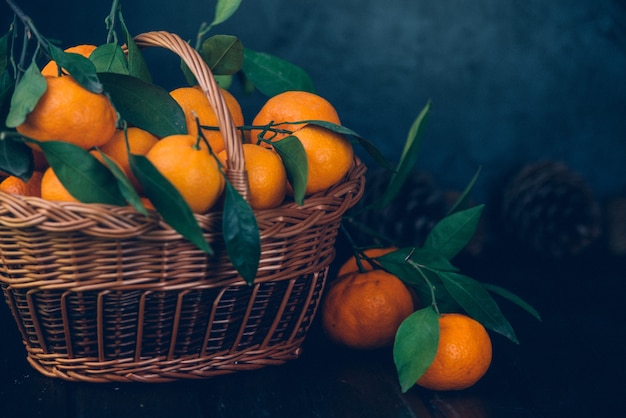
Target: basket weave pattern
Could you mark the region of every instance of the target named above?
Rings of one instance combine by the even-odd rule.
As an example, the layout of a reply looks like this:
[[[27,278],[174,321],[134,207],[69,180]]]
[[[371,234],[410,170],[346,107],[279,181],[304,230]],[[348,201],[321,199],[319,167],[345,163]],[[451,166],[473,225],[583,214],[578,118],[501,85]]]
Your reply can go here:
[[[298,356],[302,342],[317,310],[327,276],[328,267],[335,255],[334,244],[342,214],[359,200],[363,192],[365,166],[357,159],[344,181],[327,191],[308,197],[302,207],[290,202],[278,208],[255,212],[261,235],[261,258],[255,283],[247,286],[230,263],[221,239],[221,212],[195,215],[206,239],[216,252],[213,256],[207,255],[181,236],[153,212],[148,218],[129,207],[49,201],[0,193],[0,284],[23,338],[30,364],[44,375],[68,380],[98,382],[123,381],[159,382],[187,378],[202,378],[283,363]],[[247,180],[241,145],[223,99],[208,68],[190,47],[176,35],[162,32],[151,32],[136,37],[138,45],[166,47],[181,56],[195,75],[216,111],[228,154],[228,176],[237,190],[247,197]]]

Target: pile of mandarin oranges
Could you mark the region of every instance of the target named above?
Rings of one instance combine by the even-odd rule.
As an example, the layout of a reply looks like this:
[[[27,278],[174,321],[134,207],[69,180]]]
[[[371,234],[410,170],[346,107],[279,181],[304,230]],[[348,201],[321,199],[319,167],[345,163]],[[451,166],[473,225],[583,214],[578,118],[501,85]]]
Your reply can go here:
[[[370,350],[383,349],[393,345],[397,330],[406,318],[422,306],[414,291],[396,276],[384,270],[376,263],[375,258],[396,250],[395,247],[369,248],[350,258],[342,264],[327,290],[321,308],[321,321],[323,329],[330,340],[342,346],[358,350]],[[490,366],[492,358],[492,346],[490,336],[482,324],[467,315],[460,313],[444,313],[439,316],[439,337],[436,355],[432,363],[416,383],[422,387],[433,390],[464,390],[476,384],[485,374]]]
[[[228,157],[223,138],[217,127],[218,121],[206,95],[198,86],[187,86],[174,89],[169,93],[184,112],[188,134],[177,134],[159,138],[138,127],[120,128],[115,108],[106,95],[90,92],[77,83],[65,69],[59,69],[54,61],[50,61],[41,70],[47,84],[46,91],[22,124],[16,127],[19,133],[38,142],[54,140],[68,142],[87,150],[100,160],[102,152],[116,163],[126,175],[140,196],[143,192],[142,186],[133,173],[129,161],[129,153],[145,156],[154,166],[178,191],[194,213],[205,213],[216,208],[224,189],[225,182],[221,168],[228,165]],[[342,180],[352,165],[354,156],[351,142],[345,136],[316,125],[286,123],[309,120],[319,120],[340,125],[340,120],[332,104],[317,94],[301,91],[289,91],[270,97],[253,118],[251,127],[261,127],[271,124],[280,129],[280,133],[263,138],[267,133],[264,129],[239,130],[243,143],[243,153],[250,187],[249,202],[252,209],[259,210],[277,208],[287,199],[292,191],[284,164],[272,144],[288,135],[281,132],[290,131],[299,139],[305,151],[308,165],[308,180],[306,184],[305,196],[326,190]],[[77,201],[60,182],[37,145],[29,142],[33,152],[35,172],[27,182],[13,176],[5,176],[0,185],[0,191],[56,201]],[[237,100],[228,90],[220,89],[236,127],[244,126],[244,116]],[[87,57],[97,48],[92,45],[79,45],[64,50]],[[141,197],[148,208],[153,208],[147,198]],[[215,128],[203,129],[199,134],[198,126]]]

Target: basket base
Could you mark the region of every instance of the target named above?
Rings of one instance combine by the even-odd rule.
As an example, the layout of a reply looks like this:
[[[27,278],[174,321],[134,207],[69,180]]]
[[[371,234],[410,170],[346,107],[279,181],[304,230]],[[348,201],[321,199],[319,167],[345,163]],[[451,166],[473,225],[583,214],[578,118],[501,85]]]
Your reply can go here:
[[[238,353],[223,352],[209,357],[188,356],[171,360],[164,357],[144,358],[137,360],[131,358],[106,361],[99,361],[93,358],[76,358],[70,359],[33,350],[28,351],[27,361],[33,368],[46,377],[57,378],[68,381],[99,383],[116,382],[131,382],[160,383],[188,379],[205,379],[221,375],[244,371],[248,371],[270,366],[277,366],[298,358],[302,353],[301,345],[303,341],[299,340],[266,349],[248,350]]]

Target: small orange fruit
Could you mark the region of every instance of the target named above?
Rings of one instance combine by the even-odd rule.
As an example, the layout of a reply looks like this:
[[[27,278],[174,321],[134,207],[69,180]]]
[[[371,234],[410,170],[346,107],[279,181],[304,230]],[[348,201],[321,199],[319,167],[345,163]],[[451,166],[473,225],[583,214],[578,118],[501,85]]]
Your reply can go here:
[[[181,107],[185,115],[188,134],[195,137],[198,133],[196,117],[201,125],[206,126],[218,127],[217,117],[206,95],[198,85],[193,87],[182,87],[171,91],[170,94]],[[238,102],[231,93],[222,88],[221,91],[232,118],[235,126],[241,126],[244,122],[243,114],[240,106]],[[220,153],[225,147],[224,140],[219,130],[214,130],[204,129],[203,133],[210,145],[214,153]]]
[[[88,59],[92,52],[97,48],[95,45],[87,44],[82,44],[71,47],[65,49],[64,52],[71,53],[79,54]],[[54,60],[50,60],[41,70],[41,74],[45,76],[52,76],[57,77],[59,74],[58,66]],[[62,73],[67,74],[64,68]]]
[[[110,139],[116,129],[117,115],[113,106],[105,95],[92,93],[81,86],[70,76],[54,77],[46,76],[47,89],[23,123],[15,128],[23,135],[41,141],[57,140],[72,143],[84,149],[102,145]],[[36,149],[40,148],[32,145]]]
[[[390,346],[393,342],[398,328],[404,319],[414,312],[414,307],[411,293],[402,281],[395,276],[382,270],[378,269],[363,273],[355,272],[338,277],[329,287],[322,305],[322,322],[323,328],[331,340],[351,348],[362,349],[372,349]]]
[[[266,126],[271,122],[275,124],[274,128],[284,129],[288,131],[295,132],[304,126],[304,124],[282,123],[285,122],[295,122],[307,120],[320,120],[337,124],[340,124],[340,120],[336,111],[332,104],[322,97],[313,93],[301,91],[287,91],[269,98],[264,104],[253,120],[253,126]],[[279,140],[289,135],[288,133],[277,133],[274,137],[272,132],[266,132],[264,137],[273,141]],[[250,135],[252,142],[256,142],[259,135],[263,130],[252,130]]]
[[[79,200],[72,195],[61,182],[58,178],[52,167],[49,167],[44,171],[41,183],[41,198],[52,201],[58,201],[79,202]],[[104,165],[106,165],[104,162],[102,157],[96,149],[89,152]],[[123,171],[122,167],[112,156],[111,158],[118,168]]]
[[[72,195],[68,191],[58,178],[52,167],[48,167],[43,174],[41,186],[41,197],[46,200],[55,201],[80,202]]]
[[[277,207],[282,203],[286,195],[287,189],[287,178],[286,171],[281,159],[274,151],[256,144],[249,144],[243,144],[244,157],[250,189],[249,205],[254,209],[269,209]],[[226,164],[226,151],[222,151],[218,156],[222,164]]]
[[[439,341],[436,355],[431,365],[416,383],[421,386],[433,390],[462,390],[470,387],[480,380],[487,371],[491,363],[492,357],[492,346],[490,337],[481,323],[465,315],[452,313],[450,314],[442,314],[439,318]]]
[[[172,135],[162,138],[145,156],[157,169],[179,192],[194,213],[205,213],[217,202],[224,188],[225,181],[219,169],[216,159],[210,152],[204,141],[199,140],[193,135]]]
[[[135,188],[140,192],[142,191],[142,186],[131,170],[124,131],[119,128],[106,143],[100,147],[101,151],[109,156],[119,164]],[[146,155],[149,150],[158,142],[158,138],[149,132],[137,127],[129,127],[127,130],[128,144],[130,148],[130,152],[137,155]]]
[[[15,176],[9,176],[0,182],[0,191],[7,193],[15,194],[25,196],[41,197],[41,185],[43,173],[39,171],[33,171],[30,179],[26,182]]]
[[[337,276],[341,276],[346,274],[360,271],[359,266],[357,262],[356,256],[352,256],[341,266],[338,272]],[[380,248],[370,248],[363,251],[363,252],[366,257],[373,258],[384,255],[397,250],[397,247],[390,247]],[[359,259],[361,267],[365,271],[369,271],[375,269],[368,260],[359,253]]]
[[[308,176],[305,194],[308,195],[323,191],[336,184],[347,174],[353,164],[354,152],[351,142],[344,136],[324,128],[313,125],[307,125],[296,132],[295,134],[302,144],[306,153],[308,165]]]

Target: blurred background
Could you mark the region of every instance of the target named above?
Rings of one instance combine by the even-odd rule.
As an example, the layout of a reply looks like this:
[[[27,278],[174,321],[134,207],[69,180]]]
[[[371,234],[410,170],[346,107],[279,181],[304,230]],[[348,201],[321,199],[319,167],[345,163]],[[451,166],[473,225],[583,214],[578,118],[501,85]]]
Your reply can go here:
[[[626,262],[626,0],[384,0],[244,0],[234,16],[211,32],[237,35],[248,49],[268,52],[299,65],[311,75],[319,94],[335,105],[344,125],[376,144],[392,162],[398,159],[411,124],[429,100],[432,104],[416,172],[392,209],[363,221],[407,244],[419,243],[480,167],[481,172],[473,191],[472,202],[487,204],[486,216],[474,240],[462,255],[461,270],[480,280],[500,284],[522,296],[542,313],[541,326],[510,306],[505,307],[524,344],[498,363],[507,365],[506,376],[496,384],[518,382],[526,389],[517,394],[551,417],[565,406],[573,416],[615,416],[596,412],[600,409],[623,411],[621,386],[607,384],[624,375],[624,326],[623,291]],[[63,47],[84,43],[102,44],[106,39],[104,19],[110,12],[111,1],[62,0],[54,2],[19,0],[18,4],[46,37],[59,39]],[[212,22],[216,0],[122,0],[123,12],[131,34],[155,30],[171,31],[193,41],[202,22]],[[169,89],[185,84],[177,61],[171,54],[152,51],[146,54],[155,82]],[[234,89],[249,122],[266,99],[258,93],[245,97]],[[370,176],[366,200],[385,189],[383,176]],[[0,32],[4,33],[13,19],[8,5],[0,1]],[[338,262],[351,252],[339,244]],[[515,242],[522,245],[514,249],[500,244]]]
[[[335,0],[331,1],[245,0],[234,16],[211,32],[237,35],[248,48],[274,54],[305,68],[316,84],[317,92],[335,104],[343,124],[375,143],[392,162],[398,159],[410,125],[428,101],[432,103],[417,170],[428,173],[440,190],[463,189],[480,166],[482,170],[473,194],[475,202],[499,205],[503,188],[526,165],[545,160],[560,162],[582,179],[600,205],[626,194],[626,3],[620,0],[478,0],[471,2],[452,0],[429,2],[421,0]],[[17,2],[46,37],[59,39],[64,47],[82,43],[103,43],[107,37],[104,22],[112,2],[87,2],[80,0],[45,2],[22,0]],[[193,41],[202,22],[212,22],[215,2],[210,0],[175,2],[160,0],[121,1],[125,19],[132,34],[156,29],[171,31]],[[184,84],[176,61],[169,55],[147,54],[155,81],[168,89]],[[265,99],[258,93],[246,97],[238,96],[250,121]],[[6,29],[12,16],[6,3],[1,2],[1,27]]]

